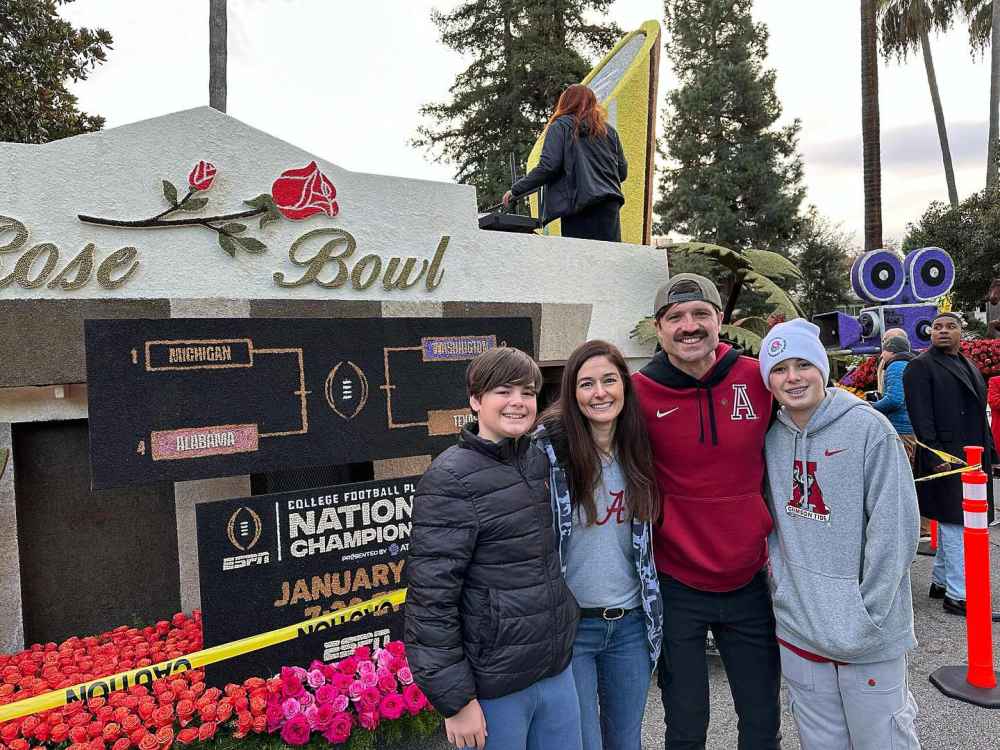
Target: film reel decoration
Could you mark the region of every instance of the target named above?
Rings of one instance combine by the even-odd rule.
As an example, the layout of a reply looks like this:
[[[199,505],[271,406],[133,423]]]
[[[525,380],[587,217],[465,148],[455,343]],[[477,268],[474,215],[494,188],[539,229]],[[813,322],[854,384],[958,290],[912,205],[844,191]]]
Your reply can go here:
[[[880,249],[867,252],[857,258],[852,265],[851,274],[852,286],[857,294],[863,299],[876,304],[887,304],[896,298],[903,290],[906,280],[903,265],[898,255],[890,250]]]
[[[953,261],[947,252],[937,247],[928,247],[913,251],[906,256],[903,265],[909,287],[915,299],[922,302],[931,301],[949,292],[955,279],[955,270]]]
[[[350,361],[341,361],[329,372],[324,385],[324,394],[327,402],[333,412],[342,418],[349,421],[355,418],[366,405],[369,394],[369,386],[367,378],[361,368],[356,364]]]

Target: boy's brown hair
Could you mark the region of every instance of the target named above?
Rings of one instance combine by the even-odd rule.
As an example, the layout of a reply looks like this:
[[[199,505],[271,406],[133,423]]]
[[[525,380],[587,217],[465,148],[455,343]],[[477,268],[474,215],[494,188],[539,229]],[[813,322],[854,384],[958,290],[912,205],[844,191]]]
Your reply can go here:
[[[509,347],[497,347],[480,354],[471,361],[466,372],[466,379],[468,395],[478,398],[497,387],[505,385],[532,385],[538,392],[542,385],[542,375],[538,366],[530,356],[517,348]]]

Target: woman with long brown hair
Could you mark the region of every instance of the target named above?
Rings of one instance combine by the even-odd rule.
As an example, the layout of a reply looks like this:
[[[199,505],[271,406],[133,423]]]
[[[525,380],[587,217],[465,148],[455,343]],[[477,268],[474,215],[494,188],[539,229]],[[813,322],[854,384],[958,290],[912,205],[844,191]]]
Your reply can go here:
[[[620,209],[625,201],[620,185],[627,178],[627,164],[618,134],[607,120],[607,115],[588,86],[574,83],[563,92],[548,123],[543,148],[538,165],[515,183],[503,196],[504,205],[544,185],[545,190],[541,204],[543,224],[561,218],[562,236],[621,242]]]
[[[660,504],[647,432],[624,357],[614,345],[596,339],[583,344],[571,354],[563,371],[559,401],[544,414],[534,437],[549,456],[551,501],[558,520],[562,571],[582,610],[574,644],[572,666],[580,704],[584,750],[641,750],[641,726],[651,674],[660,652],[663,615],[656,572],[652,559],[652,523],[658,516]]]

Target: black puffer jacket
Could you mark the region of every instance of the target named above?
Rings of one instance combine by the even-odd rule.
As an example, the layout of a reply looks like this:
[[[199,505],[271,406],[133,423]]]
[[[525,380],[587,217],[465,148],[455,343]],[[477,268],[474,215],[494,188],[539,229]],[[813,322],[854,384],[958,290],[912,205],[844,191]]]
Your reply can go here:
[[[465,429],[457,445],[440,454],[419,482],[414,499],[410,551],[407,564],[408,590],[405,612],[405,637],[408,658],[415,680],[437,710],[448,718],[473,699],[502,697],[562,671],[569,665],[579,612],[575,599],[562,578],[547,481],[549,470],[547,457],[526,438],[492,443]]]

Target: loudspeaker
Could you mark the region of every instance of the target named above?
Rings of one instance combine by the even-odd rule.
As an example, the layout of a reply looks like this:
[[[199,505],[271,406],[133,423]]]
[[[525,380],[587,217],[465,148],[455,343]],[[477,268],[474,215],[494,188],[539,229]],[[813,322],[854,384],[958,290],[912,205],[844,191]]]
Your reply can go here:
[[[857,353],[866,353],[868,349],[861,350],[856,348],[862,343],[861,325],[857,319],[840,312],[835,311],[814,315],[812,320],[820,329],[820,339],[825,348],[843,350],[849,349]]]

